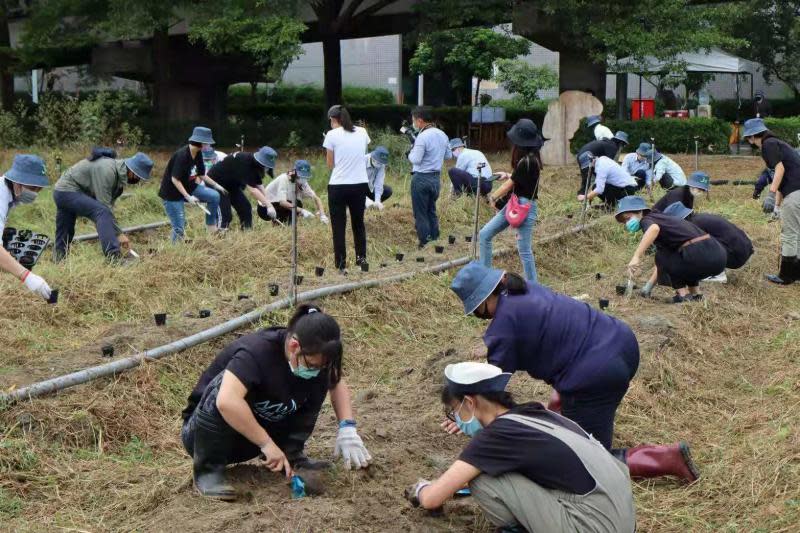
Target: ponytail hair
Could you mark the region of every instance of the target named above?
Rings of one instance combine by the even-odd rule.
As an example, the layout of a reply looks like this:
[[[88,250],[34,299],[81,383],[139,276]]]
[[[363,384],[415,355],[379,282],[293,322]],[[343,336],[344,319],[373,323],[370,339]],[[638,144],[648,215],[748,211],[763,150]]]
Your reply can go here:
[[[492,294],[498,295],[504,292],[506,292],[511,295],[517,295],[526,294],[528,291],[527,281],[517,274],[507,272],[504,277],[503,281],[501,281],[495,289]]]
[[[478,394],[474,394],[474,396],[480,396],[491,403],[499,405],[507,409],[513,408],[517,405],[511,393],[506,391],[492,391]],[[461,402],[467,394],[455,394],[445,385],[441,392],[441,401],[447,411],[449,411],[449,406],[455,402]]]
[[[343,346],[341,340],[341,330],[335,319],[322,311],[321,307],[316,304],[300,304],[296,309],[287,326],[287,335],[296,337],[301,346],[303,353],[312,354],[321,354],[329,368],[329,379],[330,387],[334,387],[341,380],[342,370]]]
[[[328,119],[332,118],[336,119],[344,130],[350,132],[355,132],[355,128],[350,115],[347,109],[340,105],[333,105],[328,112]]]

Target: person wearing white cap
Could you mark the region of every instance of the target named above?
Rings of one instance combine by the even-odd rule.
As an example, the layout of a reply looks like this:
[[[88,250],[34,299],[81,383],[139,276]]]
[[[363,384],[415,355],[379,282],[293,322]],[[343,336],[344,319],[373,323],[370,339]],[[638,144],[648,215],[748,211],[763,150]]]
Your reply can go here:
[[[452,466],[439,478],[432,482],[422,479],[406,491],[406,497],[414,504],[429,509],[439,508],[459,490],[468,484],[473,497],[493,525],[505,531],[562,531],[633,532],[635,528],[635,510],[628,469],[576,423],[545,408],[536,402],[517,405],[505,388],[511,375],[490,364],[474,362],[464,362],[446,366],[442,401],[450,419],[471,439]]]
[[[459,196],[463,194],[474,195],[476,190],[479,176],[482,178],[480,195],[487,196],[493,187],[489,179],[492,175],[492,169],[485,155],[479,150],[466,148],[462,138],[455,138],[448,141],[452,156],[456,161],[455,166],[449,169],[448,173],[452,186],[454,196]]]
[[[768,168],[774,170],[774,176],[769,189],[770,196],[775,198],[773,213],[781,219],[781,257],[779,273],[767,275],[768,281],[781,285],[788,285],[800,280],[800,155],[787,143],[774,136],[761,118],[756,118],[745,121],[743,137],[751,144],[761,149],[762,157]]]
[[[551,385],[555,391],[547,408],[560,412],[589,433],[618,459],[626,463],[632,476],[643,478],[672,475],[691,483],[700,475],[692,461],[688,444],[680,442],[669,445],[641,445],[631,448],[612,448],[616,411],[627,391],[639,365],[639,346],[633,331],[623,322],[582,302],[526,281],[515,274],[488,268],[475,261],[458,271],[450,287],[463,303],[465,314],[492,321],[484,334],[488,362],[507,372],[524,372]],[[442,426],[451,433],[465,430],[447,419]]]
[[[15,156],[12,166],[0,179],[0,234],[6,235],[6,221],[10,210],[19,205],[33,203],[42,188],[49,186],[48,178],[46,174],[44,161],[41,157],[29,154],[20,154]],[[51,289],[44,278],[33,273],[27,268],[18,262],[4,247],[0,247],[0,269],[17,277],[30,291],[46,300],[50,298]]]

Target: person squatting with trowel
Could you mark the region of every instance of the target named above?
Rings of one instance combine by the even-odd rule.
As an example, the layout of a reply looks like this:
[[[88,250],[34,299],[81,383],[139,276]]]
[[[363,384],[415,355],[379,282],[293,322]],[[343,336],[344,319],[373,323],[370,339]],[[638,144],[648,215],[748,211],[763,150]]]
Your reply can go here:
[[[194,486],[202,495],[219,500],[235,500],[238,492],[226,479],[226,466],[262,457],[271,471],[284,473],[287,479],[304,470],[321,470],[331,467],[331,462],[309,459],[304,452],[304,445],[314,430],[322,404],[328,394],[338,421],[338,430],[333,457],[342,456],[345,468],[366,468],[372,459],[357,432],[350,391],[344,379],[342,368],[343,349],[340,328],[336,320],[312,303],[298,306],[287,327],[271,327],[244,336],[225,347],[200,377],[183,412],[182,443],[193,460]]]
[[[75,233],[75,225],[78,217],[86,217],[94,222],[103,254],[111,261],[125,261],[135,258],[135,253],[131,249],[129,240],[119,225],[113,211],[116,200],[121,196],[126,185],[135,185],[142,181],[149,181],[154,162],[146,155],[140,152],[127,159],[116,159],[116,151],[106,148],[95,148],[89,157],[80,161],[65,171],[55,184],[53,196],[56,207],[56,233],[54,253],[54,261],[60,261],[66,258]]]
[[[623,147],[627,146],[629,142],[627,133],[620,131],[615,134],[613,138],[606,138],[592,141],[584,145],[578,150],[576,158],[579,166],[581,177],[581,183],[576,196],[580,196],[588,194],[590,185],[590,172],[589,168],[581,165],[581,161],[578,157],[582,154],[588,152],[597,157],[605,156],[616,162],[619,154]]]
[[[315,214],[304,208],[302,199],[307,198],[313,200],[317,208],[317,214],[321,222],[327,224],[329,220],[325,213],[323,203],[308,182],[311,177],[311,165],[306,160],[297,160],[292,169],[280,175],[268,184],[265,191],[271,203],[267,205],[258,204],[257,211],[259,217],[264,220],[286,225],[291,223],[292,211],[296,202],[298,216],[307,219],[313,218]]]

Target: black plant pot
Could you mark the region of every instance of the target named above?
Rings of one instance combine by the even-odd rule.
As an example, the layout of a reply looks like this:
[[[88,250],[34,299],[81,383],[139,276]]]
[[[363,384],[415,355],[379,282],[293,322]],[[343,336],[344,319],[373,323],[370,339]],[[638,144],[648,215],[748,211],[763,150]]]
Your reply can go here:
[[[303,281],[304,277],[305,276],[300,275],[296,275],[295,278],[295,285],[301,285]]]
[[[155,313],[154,316],[155,324],[158,326],[164,326],[166,322],[166,317],[167,317],[166,313]]]
[[[112,345],[107,345],[102,347],[102,355],[105,357],[112,357],[114,354],[114,346]]]
[[[601,298],[598,302],[600,309],[604,310],[608,308],[609,306],[609,301],[610,300]]]
[[[380,266],[380,268],[384,268],[388,267],[388,264],[386,263],[381,263]]]
[[[627,288],[627,286],[625,285],[616,285],[615,289],[617,295],[625,295]]]
[[[324,275],[325,269],[324,267],[317,266],[315,269],[315,274],[316,276],[321,277]]]
[[[398,262],[402,262],[404,258],[404,254],[402,253],[397,253],[396,252],[395,257]]]
[[[425,262],[425,258],[423,257],[418,257],[417,256],[416,261],[420,263],[424,263]]]
[[[601,272],[600,274],[599,272],[595,274],[596,281],[602,279],[603,276]]]
[[[438,254],[443,254],[444,252],[444,246],[435,246],[435,252]]]
[[[369,263],[365,262],[362,262],[360,265],[361,271],[364,272],[369,272]]]
[[[471,243],[472,241],[472,236],[470,235],[465,237],[465,241],[468,243]]]
[[[246,294],[239,294],[237,297],[238,301],[250,299],[250,295]]]
[[[59,293],[59,289],[52,289],[48,301],[49,304],[56,304],[58,301]]]
[[[19,263],[24,267],[29,269],[33,266],[35,262],[34,257],[26,255],[23,255],[23,256],[19,258]]]
[[[199,311],[199,317],[202,318],[207,318],[211,316],[211,311],[207,309],[203,309]]]
[[[275,284],[269,284],[269,294],[272,296],[277,296],[279,292],[279,285]]]
[[[448,236],[448,243],[451,245],[455,244],[456,240],[456,237],[452,235]]]

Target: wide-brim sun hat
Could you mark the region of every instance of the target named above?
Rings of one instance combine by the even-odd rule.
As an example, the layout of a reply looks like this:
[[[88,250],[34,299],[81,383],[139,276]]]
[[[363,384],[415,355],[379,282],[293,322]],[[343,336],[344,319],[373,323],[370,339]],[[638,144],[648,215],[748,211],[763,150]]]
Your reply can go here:
[[[211,160],[216,158],[216,150],[209,146],[208,148],[203,148],[201,151],[201,155],[204,160]]]
[[[148,180],[150,177],[154,163],[147,155],[141,152],[139,152],[131,157],[124,160],[125,164],[128,169],[139,178],[143,180]]]
[[[295,162],[294,169],[298,178],[302,180],[308,180],[311,176],[311,166],[309,162],[305,160],[298,160]]]
[[[587,122],[587,127],[591,128],[592,127],[600,123],[602,120],[601,116],[597,115],[591,115],[586,118]]]
[[[463,304],[465,315],[470,315],[488,298],[501,282],[505,274],[505,271],[486,267],[479,262],[473,261],[464,267],[457,273],[452,282],[450,288],[461,300]]]
[[[504,391],[511,377],[511,373],[503,372],[501,368],[488,363],[474,362],[469,361],[447,365],[444,372],[446,385],[451,394],[460,396],[464,395],[483,394]]]
[[[379,164],[384,166],[388,164],[390,155],[388,149],[384,146],[377,146],[370,154],[371,159]]]
[[[449,147],[451,151],[465,146],[464,141],[460,138],[454,138],[449,140]]]
[[[627,145],[629,144],[629,137],[627,133],[623,131],[617,131],[614,136],[614,139],[616,139]]]
[[[643,142],[637,147],[636,152],[637,154],[642,156],[646,156],[649,154],[652,149],[652,147],[649,143]]]
[[[259,149],[254,155],[255,160],[262,166],[266,168],[271,169],[275,167],[276,162],[278,154],[275,150],[268,146],[264,146]]]
[[[591,152],[587,151],[578,155],[578,160],[580,169],[584,169],[589,167],[594,159],[597,157]]]
[[[5,178],[10,181],[24,186],[37,187],[46,187],[50,185],[46,173],[44,160],[40,157],[32,154],[18,154],[14,158],[11,168],[5,174]]]
[[[684,219],[688,217],[694,210],[686,206],[681,202],[675,202],[664,209],[663,214],[670,216],[679,218]]]
[[[537,126],[531,119],[520,119],[507,133],[508,137],[514,145],[524,147],[537,149],[542,147],[545,139],[541,135]]]
[[[764,132],[768,130],[768,128],[764,122],[764,120],[760,118],[752,118],[745,121],[744,126],[743,137],[748,137],[756,135]]]
[[[191,137],[187,140],[190,142],[194,142],[202,144],[216,144],[213,138],[211,129],[203,126],[199,126],[194,128]]]
[[[642,197],[633,195],[635,196],[627,196],[621,199],[618,203],[617,209],[614,215],[615,219],[620,222],[619,215],[629,212],[636,212],[640,211],[645,212],[649,212],[650,210],[645,201]]]
[[[702,171],[696,171],[690,175],[687,180],[687,184],[691,187],[694,187],[708,192],[710,188],[710,176],[706,173]]]

